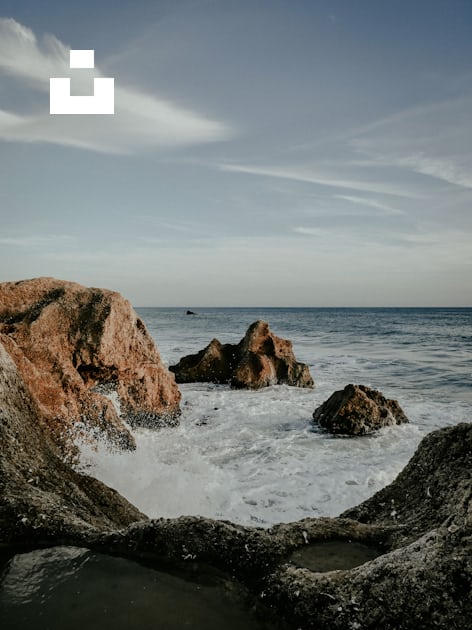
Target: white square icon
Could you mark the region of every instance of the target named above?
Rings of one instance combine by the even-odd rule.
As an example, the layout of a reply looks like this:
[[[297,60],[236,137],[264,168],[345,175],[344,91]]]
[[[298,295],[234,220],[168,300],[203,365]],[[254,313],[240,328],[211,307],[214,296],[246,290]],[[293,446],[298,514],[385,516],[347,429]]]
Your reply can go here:
[[[54,77],[50,79],[50,114],[54,115],[89,114],[114,114],[114,78],[96,77],[93,79],[94,87],[94,93],[90,96],[71,96],[71,81],[70,77]],[[94,50],[70,50],[70,68],[74,69],[85,68],[94,68]]]
[[[90,50],[70,50],[70,68],[94,68],[94,49]]]

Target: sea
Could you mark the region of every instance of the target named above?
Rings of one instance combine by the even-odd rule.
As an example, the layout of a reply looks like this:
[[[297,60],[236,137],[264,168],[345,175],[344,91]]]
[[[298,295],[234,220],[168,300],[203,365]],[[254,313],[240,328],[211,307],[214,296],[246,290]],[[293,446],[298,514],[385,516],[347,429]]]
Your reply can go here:
[[[365,500],[392,481],[410,459],[424,435],[436,429],[472,420],[472,308],[194,308],[196,315],[187,315],[185,308],[137,308],[167,365],[176,364],[182,356],[199,351],[215,337],[224,342],[237,343],[254,320],[266,320],[275,334],[292,341],[296,359],[309,365],[315,384],[314,390],[278,385],[256,391],[232,390],[229,386],[201,383],[181,385],[182,411],[179,427],[158,430],[134,429],[137,446],[134,452],[116,452],[104,444],[94,450],[82,444],[80,468],[116,489],[150,517],[177,517],[181,515],[200,515],[260,527],[312,517],[335,516]],[[335,437],[313,424],[312,413],[328,396],[350,383],[367,385],[398,401],[410,420],[409,424],[385,428],[366,437]]]

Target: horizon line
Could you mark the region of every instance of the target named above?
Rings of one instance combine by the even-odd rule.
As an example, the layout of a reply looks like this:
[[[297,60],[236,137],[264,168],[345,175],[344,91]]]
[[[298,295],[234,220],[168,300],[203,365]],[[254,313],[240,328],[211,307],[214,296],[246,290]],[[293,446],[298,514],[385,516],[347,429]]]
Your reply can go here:
[[[188,305],[133,305],[133,308],[155,308],[178,309],[264,309],[472,309],[472,305],[436,305],[420,306],[416,305],[388,306],[373,306],[369,305],[363,306],[308,306],[304,305],[300,306],[273,306],[248,305],[232,306],[202,305],[198,306]]]

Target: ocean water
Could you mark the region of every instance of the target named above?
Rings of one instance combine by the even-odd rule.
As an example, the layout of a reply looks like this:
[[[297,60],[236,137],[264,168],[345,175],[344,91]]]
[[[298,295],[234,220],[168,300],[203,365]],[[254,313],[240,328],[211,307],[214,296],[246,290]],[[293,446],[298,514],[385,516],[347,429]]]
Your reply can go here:
[[[179,428],[154,431],[144,429],[134,430],[138,450],[128,453],[113,453],[104,446],[95,451],[83,445],[81,468],[113,487],[151,517],[174,517],[186,514],[209,516],[262,527],[307,517],[333,516],[369,497],[394,479],[414,452],[421,438],[432,430],[472,419],[472,309],[424,309],[210,308],[198,309],[196,316],[186,316],[186,309],[143,308],[137,309],[156,342],[164,362],[171,365],[187,354],[197,352],[216,337],[223,342],[239,342],[249,325],[257,319],[265,319],[277,335],[292,340],[296,358],[308,364],[316,385],[313,390],[276,386],[257,391],[232,390],[227,386],[207,384],[182,384],[182,414]],[[373,435],[357,438],[334,437],[312,424],[312,412],[335,391],[349,383],[364,384],[380,390],[388,397],[397,399],[410,419],[410,424],[384,429]]]

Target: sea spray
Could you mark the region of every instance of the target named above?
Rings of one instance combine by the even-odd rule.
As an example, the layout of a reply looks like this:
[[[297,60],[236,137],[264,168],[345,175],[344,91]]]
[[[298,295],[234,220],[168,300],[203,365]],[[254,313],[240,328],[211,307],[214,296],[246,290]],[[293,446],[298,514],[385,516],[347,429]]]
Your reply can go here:
[[[140,311],[167,364],[190,352],[196,352],[215,337],[235,343],[254,319],[267,319],[275,333],[293,340],[296,357],[309,364],[317,386],[313,391],[277,385],[260,391],[231,390],[228,386],[201,384],[182,385],[182,413],[179,427],[155,431],[140,429],[133,431],[138,448],[133,452],[111,452],[104,443],[96,451],[86,444],[81,447],[81,468],[113,487],[151,517],[173,517],[190,514],[229,519],[239,523],[266,526],[310,516],[333,516],[364,500],[392,481],[414,452],[421,438],[434,429],[470,420],[472,408],[470,393],[472,369],[471,353],[472,309],[309,309],[206,309],[191,319],[177,309],[144,309]],[[350,382],[368,385],[399,401],[411,424],[387,428],[370,436],[355,438],[333,437],[312,424],[312,411],[335,391]]]

